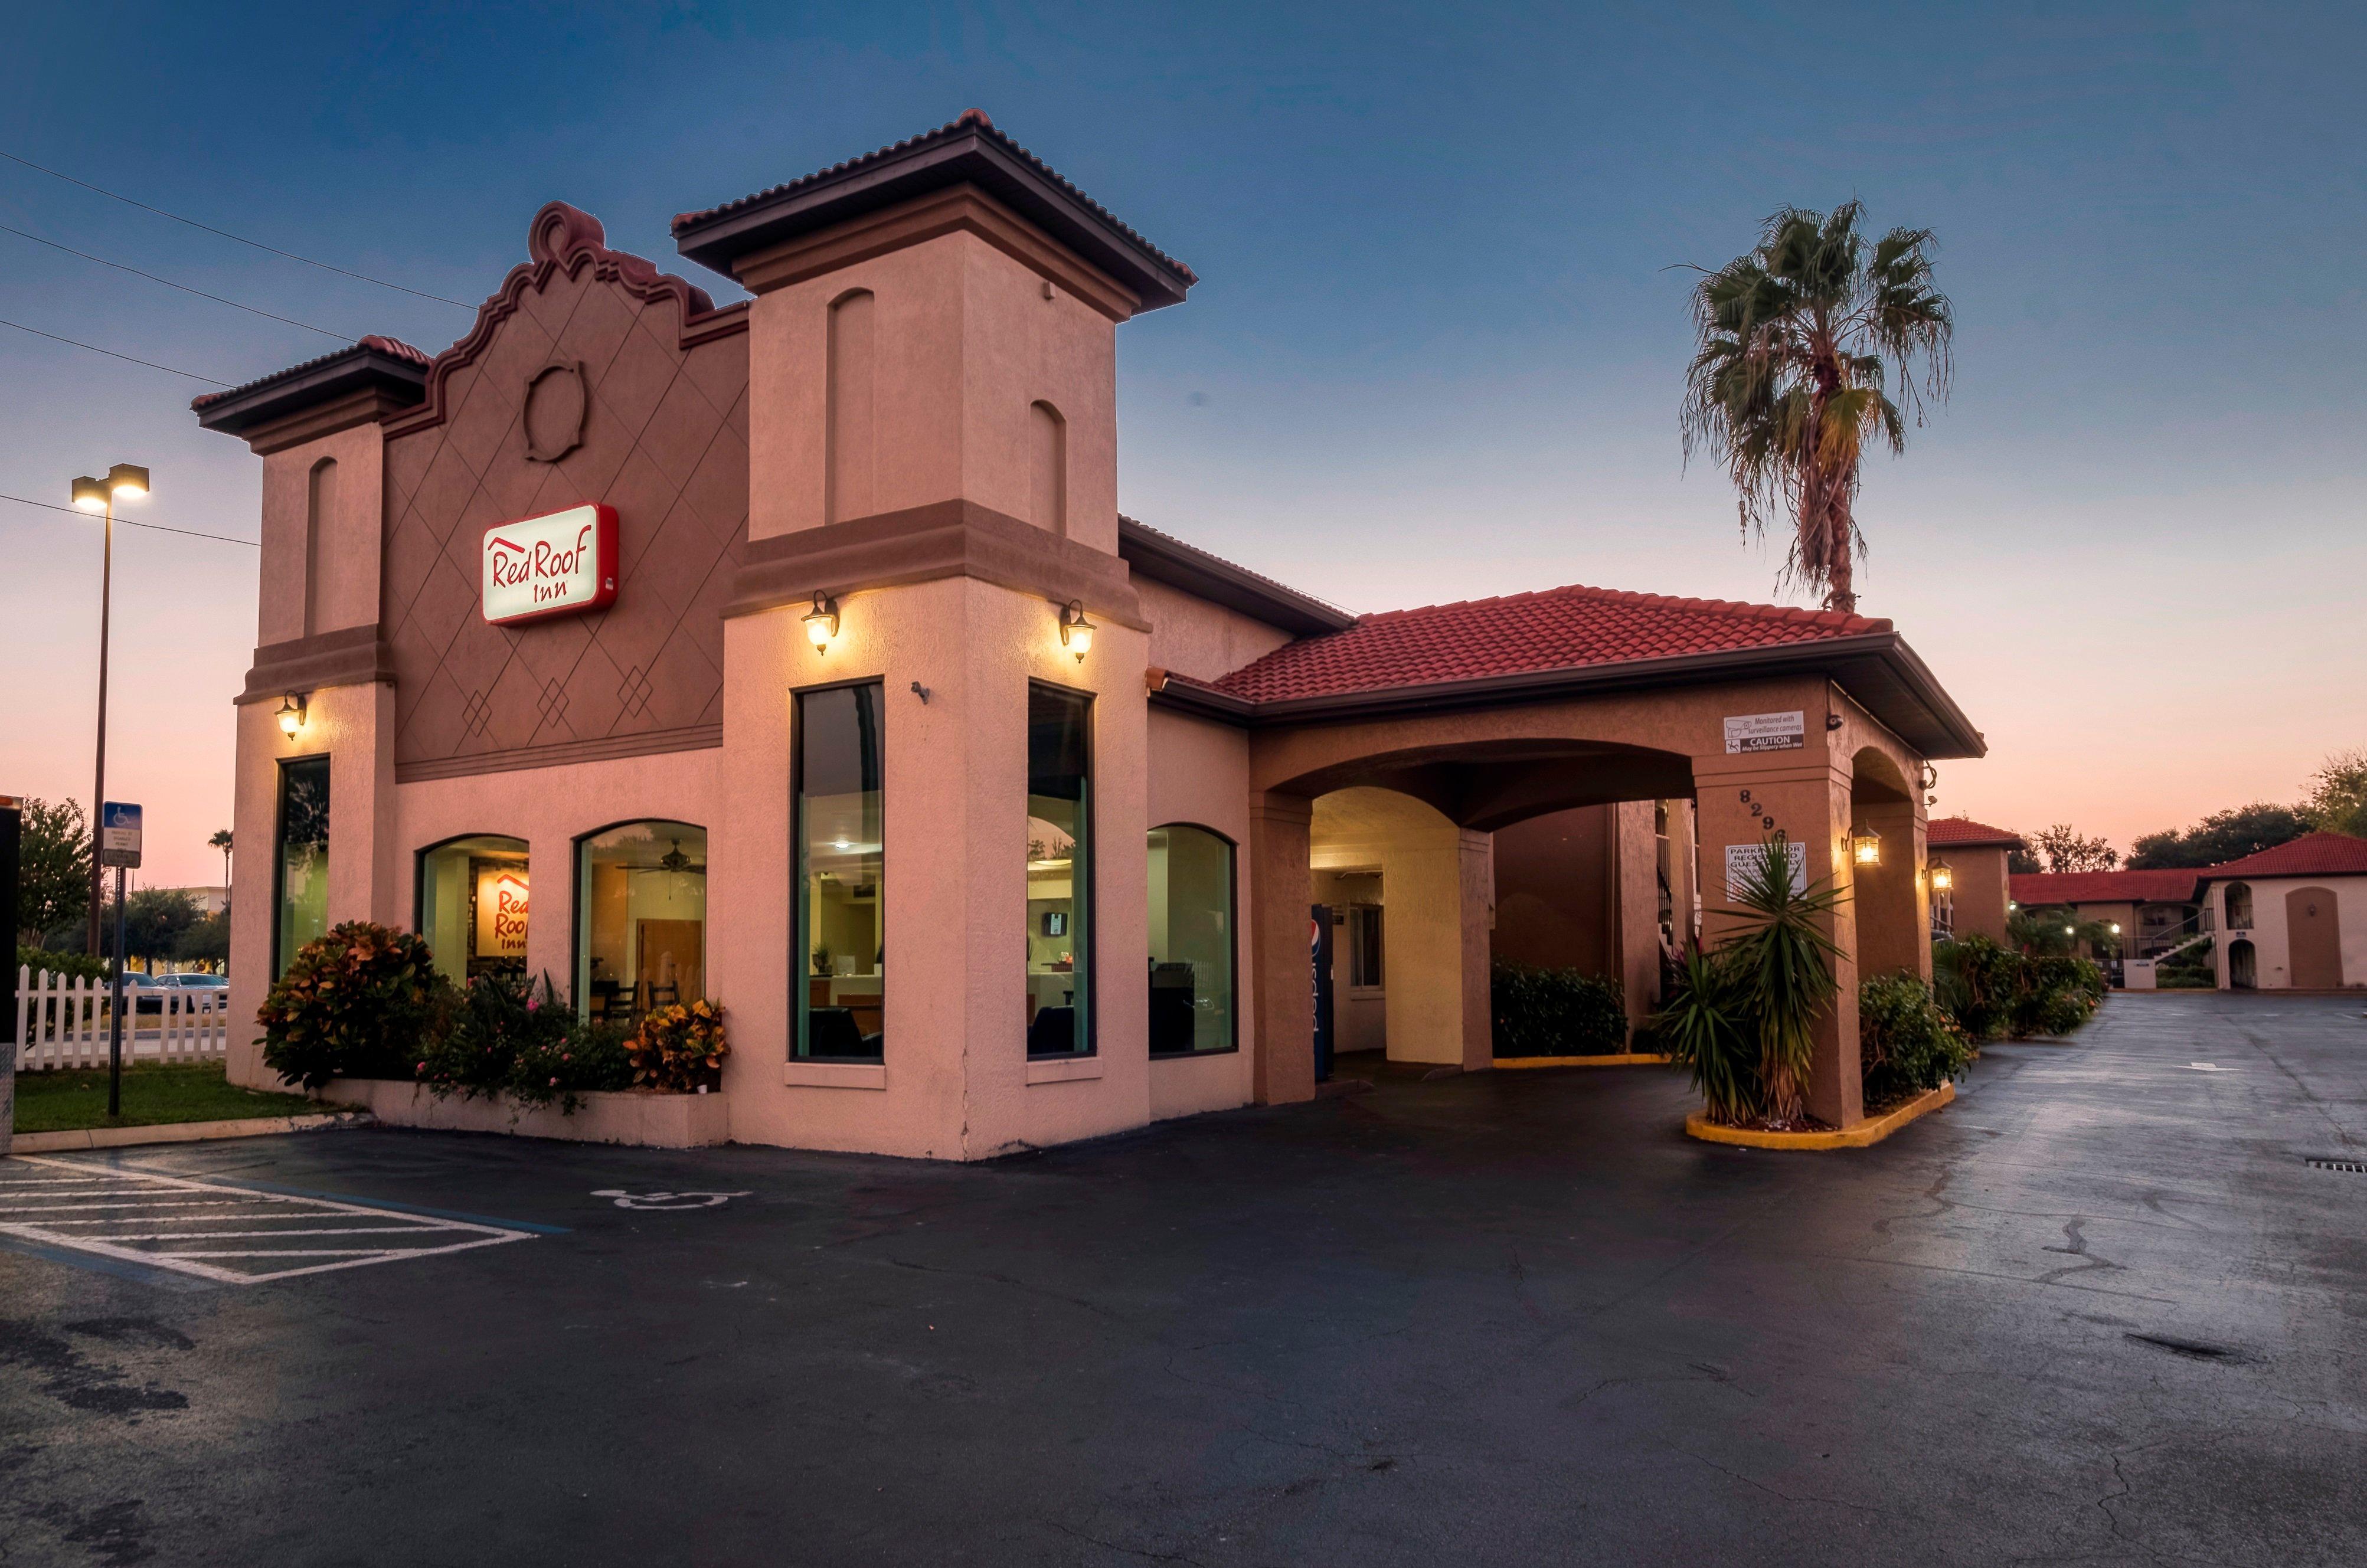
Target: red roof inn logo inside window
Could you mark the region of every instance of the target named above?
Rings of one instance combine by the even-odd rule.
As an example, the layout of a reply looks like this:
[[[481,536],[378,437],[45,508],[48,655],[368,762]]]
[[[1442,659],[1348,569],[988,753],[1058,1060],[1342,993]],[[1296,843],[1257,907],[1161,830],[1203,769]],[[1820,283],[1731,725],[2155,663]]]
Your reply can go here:
[[[491,624],[510,625],[605,607],[615,600],[617,589],[617,515],[614,508],[604,504],[587,504],[488,528],[482,539],[481,597],[483,617]]]

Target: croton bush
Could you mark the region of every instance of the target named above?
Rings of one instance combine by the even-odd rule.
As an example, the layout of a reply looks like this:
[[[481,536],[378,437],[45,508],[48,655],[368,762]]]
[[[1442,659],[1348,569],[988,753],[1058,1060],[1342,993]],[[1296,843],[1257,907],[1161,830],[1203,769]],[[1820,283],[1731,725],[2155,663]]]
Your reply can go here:
[[[639,1033],[622,1025],[581,1020],[545,976],[486,973],[458,987],[436,967],[425,942],[413,934],[361,921],[343,923],[301,949],[258,1013],[266,1064],[288,1082],[319,1089],[334,1077],[405,1079],[422,1085],[439,1097],[504,1097],[528,1106],[556,1105],[572,1114],[589,1092],[642,1088],[674,1093],[718,1088],[725,1045],[720,1005],[706,1000],[660,1010],[643,1020]]]
[[[728,1053],[721,1006],[708,999],[655,1009],[643,1018],[638,1033],[628,1048],[634,1085],[671,1092],[691,1092],[719,1088],[721,1062]]]
[[[1858,991],[1863,1101],[1870,1111],[1940,1087],[1964,1076],[1974,1048],[1960,1026],[1937,1004],[1931,987],[1915,975],[1899,974],[1863,981]]]
[[[286,1081],[318,1089],[338,1076],[367,1077],[407,1077],[422,1043],[441,1036],[451,1007],[452,987],[436,968],[428,946],[419,936],[365,921],[340,923],[299,951],[259,1010],[264,1061]]]

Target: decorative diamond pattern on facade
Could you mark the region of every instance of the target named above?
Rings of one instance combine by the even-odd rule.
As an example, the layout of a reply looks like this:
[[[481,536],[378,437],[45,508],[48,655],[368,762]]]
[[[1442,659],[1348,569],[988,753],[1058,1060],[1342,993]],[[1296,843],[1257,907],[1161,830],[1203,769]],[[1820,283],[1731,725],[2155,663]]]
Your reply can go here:
[[[647,709],[654,689],[642,669],[637,665],[629,670],[618,691],[619,703],[628,716],[638,716]]]
[[[720,704],[720,668],[695,650],[720,641],[700,620],[717,620],[746,535],[748,457],[743,431],[748,339],[743,333],[682,346],[681,302],[668,296],[644,300],[593,263],[552,270],[445,380],[443,422],[393,434],[386,449],[391,514],[383,585],[396,676],[397,764],[501,758],[553,745],[617,739],[711,724]],[[484,527],[591,501],[618,508],[622,574],[617,604],[605,611],[504,629],[484,623],[478,600],[478,550]],[[555,464],[528,459],[522,412],[527,378],[556,358],[583,365],[588,405],[583,443]]]

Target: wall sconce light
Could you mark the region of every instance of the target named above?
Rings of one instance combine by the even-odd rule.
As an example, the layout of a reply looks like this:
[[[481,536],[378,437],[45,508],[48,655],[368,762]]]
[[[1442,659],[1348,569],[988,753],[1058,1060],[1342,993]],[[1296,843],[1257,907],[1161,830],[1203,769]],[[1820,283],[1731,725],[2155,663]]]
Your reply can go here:
[[[801,618],[810,642],[818,651],[824,651],[839,631],[840,618],[835,602],[824,592],[817,591],[813,596],[811,609]]]
[[[1953,869],[1946,862],[1932,862],[1929,869],[1931,889],[1934,892],[1945,893],[1953,890]]]
[[[1061,644],[1070,649],[1081,663],[1092,648],[1095,626],[1087,619],[1081,600],[1072,600],[1061,609],[1059,627]]]
[[[2112,922],[2110,926],[2111,934],[2117,937],[2122,933],[2122,926],[2117,922]]]
[[[291,692],[285,694],[282,705],[277,715],[278,724],[284,734],[292,739],[299,734],[307,719],[307,702],[302,694]]]
[[[1870,829],[1860,829],[1853,834],[1852,840],[1852,851],[1854,863],[1861,866],[1878,866],[1880,863],[1880,843],[1878,836]]]

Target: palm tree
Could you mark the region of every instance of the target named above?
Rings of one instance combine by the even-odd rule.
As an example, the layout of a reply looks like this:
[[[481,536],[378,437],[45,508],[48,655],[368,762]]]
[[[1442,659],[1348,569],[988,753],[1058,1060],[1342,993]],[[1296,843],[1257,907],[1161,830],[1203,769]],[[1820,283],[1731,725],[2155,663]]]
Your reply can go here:
[[[225,894],[227,898],[231,872],[231,857],[232,846],[232,831],[228,829],[215,830],[208,841],[210,846],[219,849],[224,856],[225,867]]]
[[[1853,511],[1863,449],[1871,441],[1903,453],[1908,415],[1922,423],[1922,398],[1945,400],[1951,378],[1952,307],[1933,286],[1931,230],[1894,229],[1870,246],[1858,229],[1863,207],[1854,199],[1826,214],[1786,207],[1767,220],[1757,247],[1714,272],[1704,271],[1692,302],[1699,345],[1688,372],[1681,424],[1687,458],[1698,445],[1726,467],[1739,493],[1738,516],[1746,535],[1779,516],[1795,527],[1784,578],[1822,593],[1827,609],[1854,610],[1853,566],[1864,545]],[[1896,364],[1896,401],[1883,388]]]

